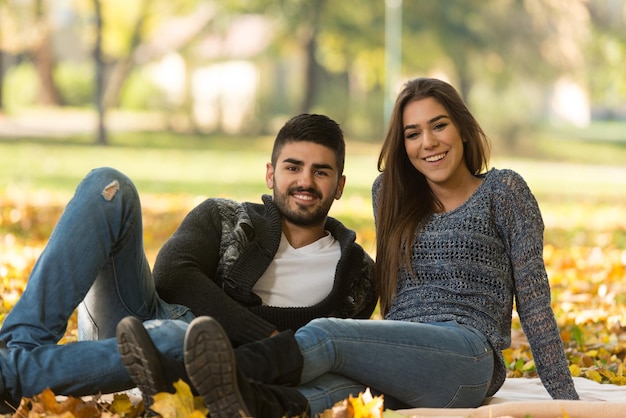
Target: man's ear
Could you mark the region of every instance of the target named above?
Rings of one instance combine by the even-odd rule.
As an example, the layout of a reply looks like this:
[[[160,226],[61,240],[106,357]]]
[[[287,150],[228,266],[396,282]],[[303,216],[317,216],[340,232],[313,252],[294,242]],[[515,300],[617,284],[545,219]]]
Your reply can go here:
[[[269,161],[266,165],[266,184],[268,188],[269,189],[273,189],[274,185],[274,169],[271,163]]]
[[[346,179],[345,175],[342,175],[339,180],[337,189],[335,197],[336,200],[339,200],[341,197],[343,193],[343,190],[345,186]]]

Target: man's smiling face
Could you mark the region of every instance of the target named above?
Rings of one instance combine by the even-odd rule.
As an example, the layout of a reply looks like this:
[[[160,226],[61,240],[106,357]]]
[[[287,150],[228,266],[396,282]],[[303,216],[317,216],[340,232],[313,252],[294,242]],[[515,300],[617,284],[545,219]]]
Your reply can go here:
[[[270,163],[267,164],[266,181],[268,188],[273,190],[274,202],[278,208],[284,220],[293,224],[303,226],[324,224],[329,211],[334,199],[339,199],[342,193],[345,182],[345,177],[339,175],[335,152],[326,146],[307,141],[292,141],[285,144],[282,148],[274,166]]]

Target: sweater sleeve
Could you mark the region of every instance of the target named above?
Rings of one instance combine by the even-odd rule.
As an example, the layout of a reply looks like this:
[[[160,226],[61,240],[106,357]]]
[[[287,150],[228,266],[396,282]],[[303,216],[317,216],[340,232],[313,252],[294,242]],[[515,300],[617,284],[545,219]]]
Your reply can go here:
[[[220,322],[234,344],[240,344],[269,336],[276,327],[253,313],[225,293],[216,281],[216,273],[219,263],[219,250],[222,230],[219,215],[210,198],[189,213],[175,232],[159,252],[154,267],[154,274],[157,291],[162,299],[167,302],[186,306],[197,316],[205,315],[212,316]]]
[[[377,226],[378,221],[377,216],[378,214],[379,200],[383,174],[379,174],[373,182],[371,190],[372,198],[373,217],[374,215],[375,226]]]
[[[500,215],[499,224],[504,226],[501,232],[509,249],[514,281],[516,306],[524,332],[528,339],[539,376],[543,384],[553,399],[578,399],[569,368],[559,330],[551,306],[551,291],[543,258],[543,237],[544,225],[536,199],[520,175],[511,171],[506,171],[502,177],[503,187],[496,197],[497,204],[502,206],[495,211]]]

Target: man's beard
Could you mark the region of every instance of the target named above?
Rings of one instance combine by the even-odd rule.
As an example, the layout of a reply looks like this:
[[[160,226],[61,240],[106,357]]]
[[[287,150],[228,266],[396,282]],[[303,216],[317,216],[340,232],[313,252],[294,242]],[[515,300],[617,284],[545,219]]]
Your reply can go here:
[[[310,226],[324,222],[333,203],[333,199],[322,200],[321,194],[314,190],[310,189],[298,189],[289,189],[287,193],[279,194],[274,188],[274,202],[283,218],[288,221],[296,225],[305,226]],[[288,200],[291,194],[299,191],[306,192],[315,195],[320,199],[320,204],[315,207],[308,206],[303,208],[297,204],[298,208],[294,210],[289,207]]]

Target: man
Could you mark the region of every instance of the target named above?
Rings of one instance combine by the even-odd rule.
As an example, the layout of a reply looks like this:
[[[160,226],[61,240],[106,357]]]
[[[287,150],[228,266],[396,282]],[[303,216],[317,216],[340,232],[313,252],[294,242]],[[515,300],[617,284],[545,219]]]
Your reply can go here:
[[[223,199],[209,199],[191,211],[157,257],[153,277],[143,251],[141,213],[137,192],[131,181],[120,172],[108,168],[94,170],[81,182],[55,228],[44,251],[34,267],[23,295],[4,321],[0,335],[7,348],[0,350],[0,367],[3,377],[1,393],[14,406],[22,396],[32,396],[49,386],[55,393],[76,396],[129,389],[135,385],[122,363],[114,336],[118,322],[128,315],[150,322],[149,333],[161,356],[166,356],[166,375],[177,376],[176,366],[182,363],[182,347],[186,324],[196,316],[211,315],[222,323],[233,345],[247,343],[289,329],[294,330],[315,317],[326,316],[366,318],[371,315],[377,299],[372,282],[373,261],[355,241],[355,233],[327,215],[334,199],[340,199],[345,182],[343,173],[345,146],[340,126],[326,116],[305,114],[294,117],[279,131],[266,172],[266,182],[274,197],[263,196],[263,204],[239,203]],[[81,341],[63,346],[55,345],[64,333],[68,319],[79,303],[79,325],[81,339],[98,339],[102,341]],[[138,353],[122,352],[128,365]],[[122,333],[122,338],[134,338],[133,333]]]
[[[167,302],[187,305],[196,316],[205,315],[212,316],[220,322],[235,345],[257,340],[268,336],[277,330],[296,329],[319,316],[370,317],[376,302],[371,281],[371,259],[355,242],[355,235],[336,220],[326,217],[334,200],[341,197],[345,182],[344,169],[345,147],[341,130],[335,122],[322,115],[300,115],[288,122],[278,133],[266,171],[266,184],[273,192],[273,197],[263,196],[264,205],[210,199],[193,211],[164,247],[156,261],[154,271],[158,292]]]

